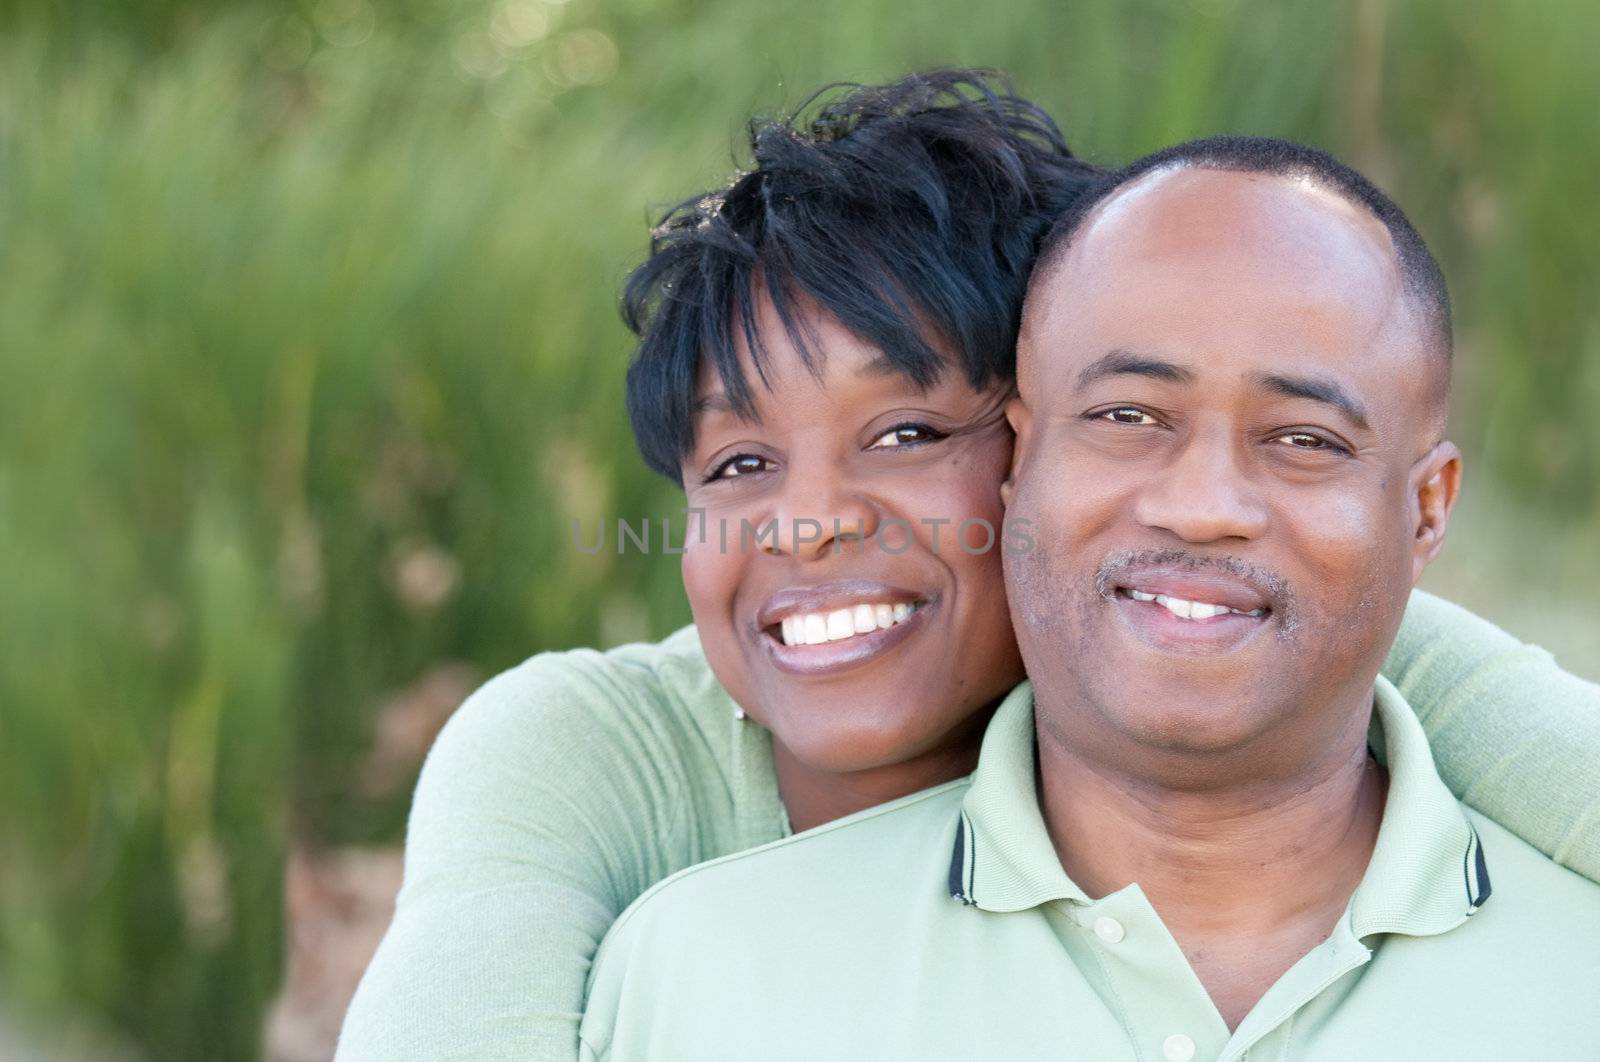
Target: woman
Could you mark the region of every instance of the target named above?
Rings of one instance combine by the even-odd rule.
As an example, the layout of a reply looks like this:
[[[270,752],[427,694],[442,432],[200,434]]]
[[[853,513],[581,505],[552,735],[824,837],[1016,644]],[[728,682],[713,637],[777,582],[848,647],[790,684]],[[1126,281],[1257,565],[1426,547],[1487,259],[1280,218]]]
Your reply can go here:
[[[1049,118],[977,73],[954,71],[843,93],[806,125],[759,125],[753,136],[756,168],[723,193],[691,200],[671,213],[627,290],[628,321],[643,337],[627,383],[630,411],[646,461],[681,483],[699,520],[682,562],[695,625],[657,644],[539,656],[488,684],[452,720],[431,754],[418,787],[396,919],[353,1004],[341,1046],[342,1057],[572,1057],[586,969],[610,921],[649,885],[679,868],[804,829],[967,773],[991,708],[1023,675],[1006,616],[998,542],[977,548],[1001,519],[999,488],[1012,444],[999,410],[1009,392],[1018,313],[1037,236],[1096,173],[1071,157]],[[1600,875],[1594,792],[1600,749],[1600,693],[1472,615],[1419,593],[1386,669],[1429,728],[1443,776],[1472,804],[1581,873]]]

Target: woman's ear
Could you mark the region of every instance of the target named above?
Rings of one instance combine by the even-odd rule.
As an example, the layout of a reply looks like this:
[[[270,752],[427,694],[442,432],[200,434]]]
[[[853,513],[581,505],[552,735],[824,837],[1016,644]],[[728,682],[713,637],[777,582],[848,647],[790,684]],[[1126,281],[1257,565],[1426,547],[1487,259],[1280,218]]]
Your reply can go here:
[[[1005,410],[1005,416],[1012,429],[1015,439],[1013,445],[1009,471],[1000,488],[1000,494],[1003,505],[1009,507],[1013,492],[1013,482],[1017,474],[1021,457],[1027,446],[1027,433],[1031,424],[1031,417],[1027,408],[1020,396],[1015,396],[1008,401]]]
[[[1450,515],[1459,493],[1462,470],[1462,455],[1454,443],[1441,441],[1413,466],[1411,478],[1411,503],[1413,530],[1413,584],[1417,580],[1442,547]]]

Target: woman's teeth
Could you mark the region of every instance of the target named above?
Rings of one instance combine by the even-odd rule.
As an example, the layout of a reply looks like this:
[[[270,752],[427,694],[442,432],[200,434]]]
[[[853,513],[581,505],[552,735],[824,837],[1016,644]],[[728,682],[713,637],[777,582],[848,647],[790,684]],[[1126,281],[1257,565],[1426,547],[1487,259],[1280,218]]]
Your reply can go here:
[[[921,606],[902,603],[890,605],[886,603],[864,604],[823,613],[792,614],[781,621],[781,638],[784,645],[811,645],[841,640],[881,629],[887,629],[903,621]]]
[[[1126,592],[1133,600],[1157,603],[1181,618],[1198,620],[1211,618],[1227,613],[1255,617],[1259,617],[1265,613],[1261,608],[1245,611],[1218,604],[1181,599],[1162,594],[1153,594],[1129,588]]]

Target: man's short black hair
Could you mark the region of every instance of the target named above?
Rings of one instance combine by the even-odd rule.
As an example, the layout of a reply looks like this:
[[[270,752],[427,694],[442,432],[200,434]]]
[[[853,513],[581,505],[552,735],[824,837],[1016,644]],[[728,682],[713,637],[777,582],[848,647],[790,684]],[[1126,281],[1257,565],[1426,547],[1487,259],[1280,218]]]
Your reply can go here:
[[[621,305],[625,322],[641,338],[626,383],[628,410],[641,452],[649,466],[675,480],[694,437],[693,412],[700,359],[709,357],[739,415],[753,412],[751,388],[738,364],[736,337],[743,338],[760,377],[765,351],[754,324],[760,298],[769,299],[803,359],[814,369],[816,354],[799,308],[800,299],[814,303],[884,355],[891,365],[922,386],[934,382],[953,356],[974,388],[1014,377],[1016,340],[1027,282],[1040,240],[1051,224],[1101,171],[1073,157],[1053,120],[992,71],[953,69],[918,74],[880,86],[835,85],[822,89],[787,119],[752,121],[749,134],[754,166],[725,189],[693,197],[670,209],[653,231],[649,258],[629,276]]]
[[[1165,168],[1192,168],[1307,178],[1370,212],[1384,225],[1392,240],[1405,292],[1420,305],[1430,337],[1448,361],[1452,350],[1451,309],[1446,281],[1429,248],[1399,206],[1358,172],[1321,150],[1275,137],[1217,136],[1190,141],[1155,152],[1105,176],[1090,190],[1071,203],[1043,240],[1035,277],[1041,283],[1061,260],[1074,235],[1097,205],[1146,174]]]

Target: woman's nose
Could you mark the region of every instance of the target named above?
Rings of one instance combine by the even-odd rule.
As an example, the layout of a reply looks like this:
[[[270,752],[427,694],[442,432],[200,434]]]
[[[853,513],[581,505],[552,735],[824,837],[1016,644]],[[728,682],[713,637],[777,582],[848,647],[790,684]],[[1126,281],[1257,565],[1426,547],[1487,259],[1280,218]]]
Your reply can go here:
[[[877,533],[880,518],[878,508],[842,477],[832,470],[801,470],[787,473],[779,501],[770,518],[770,526],[758,529],[757,538],[765,552],[775,555],[787,554],[803,560],[815,559],[840,550],[850,543],[861,545]]]

